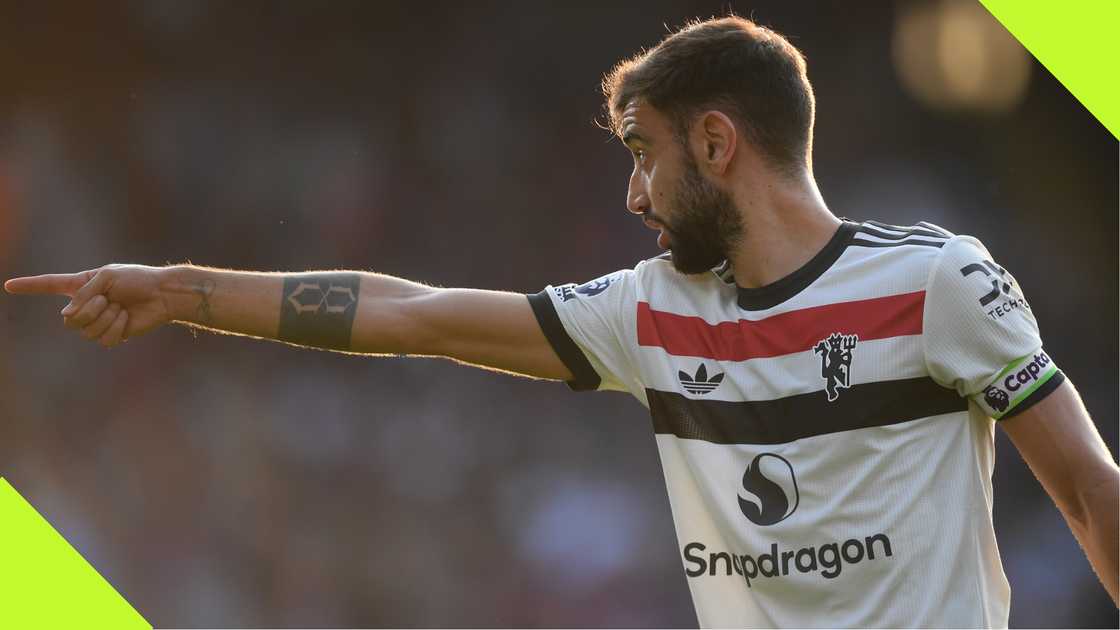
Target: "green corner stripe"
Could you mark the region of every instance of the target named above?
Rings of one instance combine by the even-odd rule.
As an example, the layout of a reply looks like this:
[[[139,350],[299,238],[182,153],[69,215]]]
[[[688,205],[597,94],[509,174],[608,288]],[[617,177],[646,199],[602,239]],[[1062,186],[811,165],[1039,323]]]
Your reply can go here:
[[[1078,0],[1063,3],[1045,2],[1037,0],[980,0],[981,4],[1077,98],[1115,137],[1120,138],[1120,83],[1117,79],[1117,70],[1120,66],[1120,39],[1115,32],[1120,25],[1120,3],[1116,0]]]
[[[0,628],[112,628],[116,629],[153,628],[130,604],[4,479],[0,478],[0,606]]]

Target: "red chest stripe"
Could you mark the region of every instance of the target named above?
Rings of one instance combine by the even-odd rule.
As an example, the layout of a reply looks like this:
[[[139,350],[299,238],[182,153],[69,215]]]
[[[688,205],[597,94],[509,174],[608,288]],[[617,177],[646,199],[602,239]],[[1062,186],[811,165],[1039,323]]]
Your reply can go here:
[[[637,335],[639,345],[661,347],[671,355],[702,357],[717,360],[736,361],[779,356],[808,350],[831,333],[856,334],[861,341],[922,333],[925,290],[879,298],[829,304],[779,314],[757,321],[743,320],[723,322],[713,325],[700,318],[653,310],[646,301],[637,304]]]

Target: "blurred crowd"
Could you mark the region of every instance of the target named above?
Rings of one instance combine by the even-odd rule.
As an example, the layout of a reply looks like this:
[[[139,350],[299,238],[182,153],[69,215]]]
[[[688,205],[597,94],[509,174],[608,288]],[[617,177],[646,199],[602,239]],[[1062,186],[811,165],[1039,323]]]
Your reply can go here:
[[[589,5],[556,3],[218,2],[213,0],[41,3],[0,0],[0,277],[85,270],[110,262],[198,264],[260,270],[369,269],[435,284],[535,292],[547,284],[590,279],[658,254],[653,235],[623,209],[630,158],[600,127],[599,77],[617,60],[656,43],[674,24],[723,12],[726,6],[786,33],[806,54],[818,104],[814,168],[826,200],[836,215],[906,224],[925,219],[980,238],[1022,285],[1040,323],[1047,350],[1077,385],[1113,454],[1117,447],[1117,141],[1032,58],[1019,96],[995,109],[925,102],[899,67],[899,16],[925,3],[710,2],[657,0]],[[57,313],[65,299],[0,297],[0,472],[155,626],[696,626],[647,414],[638,403],[620,394],[572,394],[561,384],[523,380],[434,360],[345,356],[169,327],[108,352],[64,328]],[[1004,436],[997,436],[995,527],[1012,589],[1011,625],[1115,627],[1118,615],[1058,513]]]

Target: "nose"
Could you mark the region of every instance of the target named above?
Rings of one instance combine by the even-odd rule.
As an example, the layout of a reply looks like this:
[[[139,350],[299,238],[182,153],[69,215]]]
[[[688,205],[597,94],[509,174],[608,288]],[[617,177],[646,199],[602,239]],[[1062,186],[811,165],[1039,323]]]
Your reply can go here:
[[[637,169],[631,175],[629,183],[626,204],[628,211],[635,214],[644,214],[650,210],[650,206],[648,194],[642,181]]]

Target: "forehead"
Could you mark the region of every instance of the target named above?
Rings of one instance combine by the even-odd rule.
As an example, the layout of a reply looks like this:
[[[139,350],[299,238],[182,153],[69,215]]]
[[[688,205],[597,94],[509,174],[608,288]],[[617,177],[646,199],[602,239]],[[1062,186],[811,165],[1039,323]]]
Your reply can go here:
[[[620,117],[619,132],[623,139],[636,134],[648,141],[656,137],[669,133],[669,128],[667,119],[651,105],[639,99],[634,99],[626,104]]]

